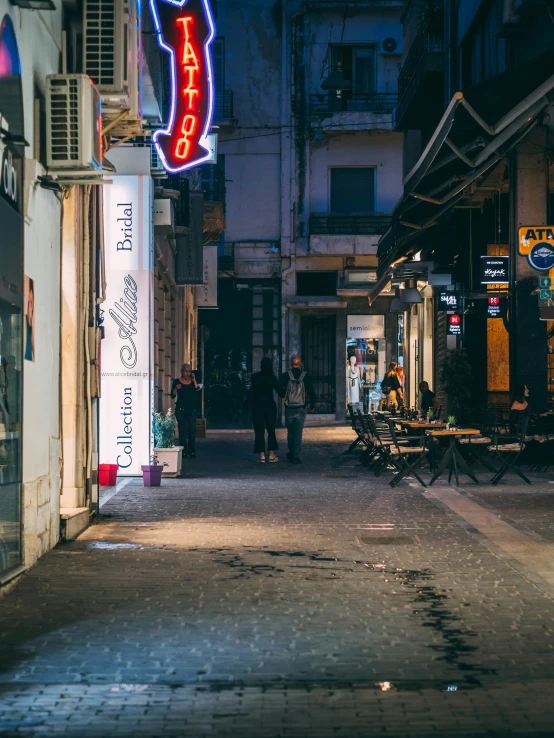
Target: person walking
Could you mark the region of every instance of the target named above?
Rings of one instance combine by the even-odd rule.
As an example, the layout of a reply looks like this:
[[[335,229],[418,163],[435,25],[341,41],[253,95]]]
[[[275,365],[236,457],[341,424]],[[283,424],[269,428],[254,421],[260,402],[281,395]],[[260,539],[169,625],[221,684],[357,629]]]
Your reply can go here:
[[[259,454],[259,463],[275,463],[279,461],[275,453],[279,447],[276,436],[277,407],[274,398],[273,393],[283,396],[283,391],[274,373],[272,358],[264,357],[261,361],[260,371],[252,375],[251,395],[253,424],[255,433],[254,453]],[[266,458],[266,446],[265,433],[267,429],[267,447],[268,455]]]
[[[291,360],[291,369],[281,375],[280,381],[282,396],[284,396],[285,412],[285,419],[287,430],[288,450],[287,457],[291,463],[297,464],[301,463],[300,455],[302,442],[302,436],[307,412],[313,413],[315,409],[316,397],[311,376],[303,370],[302,359],[298,356],[293,356]]]
[[[388,367],[388,370],[383,379],[381,386],[381,391],[386,397],[386,401],[387,405],[396,408],[399,400],[403,399],[402,387],[399,378],[397,371],[397,365],[395,362],[391,362]]]
[[[171,398],[177,398],[175,412],[178,425],[179,445],[183,447],[182,457],[196,458],[196,445],[197,394],[201,389],[201,385],[198,384],[190,364],[183,364],[181,368],[181,376],[173,381],[171,392]]]

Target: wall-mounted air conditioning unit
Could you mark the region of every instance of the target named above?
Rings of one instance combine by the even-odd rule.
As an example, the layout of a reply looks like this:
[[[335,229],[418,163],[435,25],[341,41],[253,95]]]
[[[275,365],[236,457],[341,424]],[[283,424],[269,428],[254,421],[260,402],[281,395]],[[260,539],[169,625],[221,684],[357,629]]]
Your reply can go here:
[[[47,166],[49,170],[63,170],[64,172],[88,170],[102,170],[102,134],[101,99],[99,93],[89,77],[83,74],[67,74],[47,76],[46,106],[47,130]]]
[[[110,111],[114,111],[114,118],[121,110],[128,109],[130,117],[140,118],[140,77],[139,70],[142,59],[142,50],[140,28],[140,18],[137,6],[137,0],[85,0],[84,5],[83,40],[83,71],[91,77],[101,94],[106,115],[111,118]]]
[[[379,46],[380,53],[384,55],[401,55],[403,52],[403,39],[391,36],[381,39]]]
[[[150,157],[151,177],[158,179],[163,179],[167,178],[167,173],[163,166],[162,162],[154,145],[151,145],[150,150]]]

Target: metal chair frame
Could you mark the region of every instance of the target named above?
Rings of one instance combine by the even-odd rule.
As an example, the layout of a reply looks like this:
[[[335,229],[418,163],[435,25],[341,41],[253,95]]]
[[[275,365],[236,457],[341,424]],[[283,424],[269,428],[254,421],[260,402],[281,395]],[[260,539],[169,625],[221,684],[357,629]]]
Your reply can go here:
[[[498,444],[499,435],[495,434],[494,444],[489,447],[501,463],[500,469],[496,472],[491,480],[491,485],[497,485],[509,470],[514,471],[522,480],[531,486],[531,482],[516,466],[517,462],[522,453],[525,448],[525,441],[529,420],[529,416],[523,416],[520,420],[517,436],[500,435],[500,437],[503,441],[512,439],[514,443],[502,444]],[[508,446],[513,446],[513,448],[508,448]]]
[[[396,432],[394,420],[387,420],[392,440],[396,449],[396,454],[401,468],[396,476],[391,480],[390,485],[392,487],[396,486],[403,478],[412,473],[423,487],[427,486],[418,474],[415,468],[420,464],[423,457],[427,452],[425,445],[425,439],[423,439],[423,446],[418,447],[410,446],[403,446],[399,443]],[[406,456],[413,456],[414,460],[412,463],[409,463]]]

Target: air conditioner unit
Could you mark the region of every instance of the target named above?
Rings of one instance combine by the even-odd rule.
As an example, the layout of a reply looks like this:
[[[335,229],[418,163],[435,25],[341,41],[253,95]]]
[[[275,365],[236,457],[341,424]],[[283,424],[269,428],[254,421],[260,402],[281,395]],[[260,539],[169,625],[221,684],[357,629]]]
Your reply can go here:
[[[102,169],[102,132],[101,99],[99,93],[89,77],[83,74],[47,75],[46,105],[47,129],[47,166],[49,170],[77,171]]]
[[[83,39],[83,71],[91,77],[101,94],[105,117],[114,117],[124,110],[129,110],[129,116],[135,119],[140,118],[140,68],[142,60],[142,51],[139,13],[137,7],[137,0],[85,0],[84,6]]]
[[[380,40],[380,53],[384,55],[401,55],[403,52],[403,39],[390,36]]]
[[[167,173],[163,166],[162,162],[154,145],[150,145],[150,160],[151,176],[156,179],[167,178]]]

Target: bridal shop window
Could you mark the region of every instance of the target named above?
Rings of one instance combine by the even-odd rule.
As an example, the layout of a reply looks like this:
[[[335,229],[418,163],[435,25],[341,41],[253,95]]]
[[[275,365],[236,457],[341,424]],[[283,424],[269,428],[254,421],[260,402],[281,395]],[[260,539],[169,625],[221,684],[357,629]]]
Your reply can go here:
[[[384,315],[348,315],[347,320],[346,363],[346,403],[352,405],[355,413],[358,409],[365,413],[378,409],[382,396],[381,389],[381,382],[386,371],[385,334]]]

